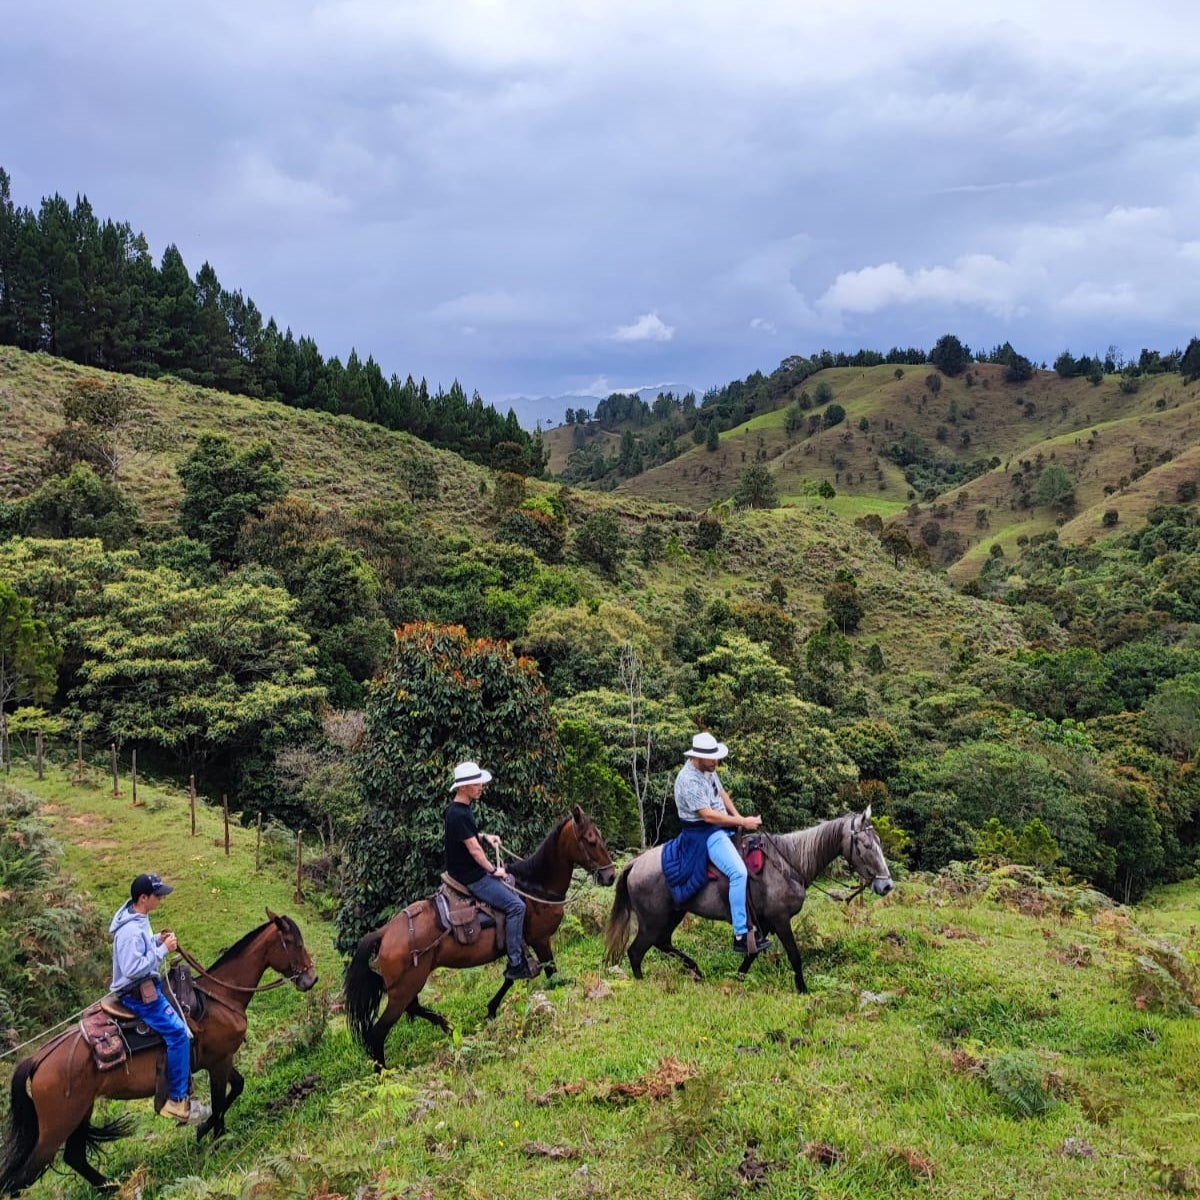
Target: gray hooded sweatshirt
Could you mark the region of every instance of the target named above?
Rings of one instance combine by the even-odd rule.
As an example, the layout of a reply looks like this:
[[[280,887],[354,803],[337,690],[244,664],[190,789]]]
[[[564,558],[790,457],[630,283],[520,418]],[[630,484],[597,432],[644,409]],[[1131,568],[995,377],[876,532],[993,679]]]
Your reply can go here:
[[[147,976],[158,976],[161,964],[169,952],[152,932],[148,915],[136,911],[129,900],[114,915],[109,930],[113,938],[113,974],[111,990],[118,994],[130,991],[136,981]]]

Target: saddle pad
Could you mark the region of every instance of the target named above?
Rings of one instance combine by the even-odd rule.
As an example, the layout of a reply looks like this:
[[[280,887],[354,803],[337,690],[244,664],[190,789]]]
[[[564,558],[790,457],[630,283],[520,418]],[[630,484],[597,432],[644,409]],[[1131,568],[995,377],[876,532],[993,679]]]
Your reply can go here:
[[[85,1010],[79,1023],[82,1036],[92,1052],[93,1059],[98,1070],[104,1072],[121,1066],[128,1056],[125,1040],[115,1020],[97,1003]]]

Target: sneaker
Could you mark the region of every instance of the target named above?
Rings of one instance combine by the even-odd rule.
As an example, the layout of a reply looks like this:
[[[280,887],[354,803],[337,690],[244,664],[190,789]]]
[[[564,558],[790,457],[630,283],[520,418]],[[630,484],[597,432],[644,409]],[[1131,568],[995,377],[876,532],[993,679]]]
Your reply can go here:
[[[512,981],[534,979],[539,972],[539,968],[532,964],[526,958],[518,961],[509,961],[504,972],[504,979]]]
[[[769,935],[763,932],[755,931],[756,953],[761,954],[769,952],[772,948],[771,940]]]
[[[191,1106],[187,1097],[179,1099],[169,1099],[164,1103],[159,1111],[159,1115],[182,1124],[187,1124],[191,1118]]]
[[[744,955],[750,954],[749,943],[749,934],[735,934],[733,941],[733,948],[735,952]]]

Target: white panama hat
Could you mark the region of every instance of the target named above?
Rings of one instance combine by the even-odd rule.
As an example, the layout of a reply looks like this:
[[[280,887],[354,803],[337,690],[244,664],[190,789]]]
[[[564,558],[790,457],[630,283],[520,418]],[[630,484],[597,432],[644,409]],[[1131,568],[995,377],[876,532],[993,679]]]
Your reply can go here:
[[[691,748],[685,752],[685,757],[719,760],[725,758],[728,753],[728,748],[725,744],[718,742],[711,733],[704,732],[694,735]]]
[[[492,775],[473,761],[465,761],[456,766],[454,772],[454,781],[450,789],[452,793],[463,787],[478,784],[486,784],[492,780]]]

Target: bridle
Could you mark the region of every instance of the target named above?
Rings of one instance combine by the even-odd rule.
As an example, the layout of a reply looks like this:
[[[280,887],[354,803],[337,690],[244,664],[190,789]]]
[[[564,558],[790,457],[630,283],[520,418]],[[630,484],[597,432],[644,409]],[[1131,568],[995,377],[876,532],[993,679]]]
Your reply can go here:
[[[851,866],[859,875],[861,882],[859,887],[848,899],[861,895],[865,889],[880,880],[890,880],[890,875],[875,873],[869,877],[862,873],[855,864],[858,857],[859,841],[867,830],[874,832],[874,828],[868,820],[864,818],[856,823],[852,821],[850,833],[850,851],[847,857]]]
[[[214,976],[187,951],[180,946],[178,953],[198,975],[206,977],[221,987],[233,991],[250,994],[256,994],[274,990],[288,983],[295,985],[308,968],[301,966],[289,974],[280,973],[280,977],[268,984],[250,987],[228,983]],[[284,931],[276,924],[276,930],[285,948],[289,948]]]
[[[561,897],[534,894],[524,890],[513,882],[514,877],[510,874],[507,886],[518,895],[535,903],[565,907],[579,899],[581,894],[577,891],[574,897],[567,892]],[[599,876],[601,872],[614,866],[611,861],[593,868],[589,868],[583,864],[578,864],[579,869],[585,870],[595,883],[600,884]],[[516,862],[522,857],[505,847],[501,847],[496,852],[498,866],[501,854]],[[576,843],[583,851],[586,844],[579,835],[579,827],[573,815],[568,819],[575,832]],[[590,848],[586,852],[590,858]]]
[[[847,895],[843,895],[832,892],[821,886],[814,881],[806,884],[787,858],[777,847],[773,835],[761,830],[764,841],[764,847],[769,847],[773,858],[791,882],[798,885],[805,891],[812,889],[820,892],[836,902],[846,903],[862,895],[867,887],[881,879],[890,879],[888,875],[873,874],[869,877],[864,876],[855,865],[859,849],[859,839],[863,837],[866,830],[874,830],[866,819],[860,822],[857,817],[851,823],[849,852],[846,857],[851,867],[859,876],[861,882],[858,887]]]

